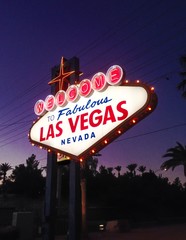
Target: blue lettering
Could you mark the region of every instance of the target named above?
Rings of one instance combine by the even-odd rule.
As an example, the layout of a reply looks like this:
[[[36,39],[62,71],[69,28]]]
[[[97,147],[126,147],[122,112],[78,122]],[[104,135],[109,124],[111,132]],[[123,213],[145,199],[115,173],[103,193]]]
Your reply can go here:
[[[64,139],[61,140],[61,145],[70,144],[73,142],[76,143],[74,142],[84,141],[89,139],[94,138],[96,137],[94,132],[90,133],[92,134],[87,133],[80,135],[71,137]]]
[[[85,134],[85,139],[86,141],[89,137],[89,135],[87,134]]]
[[[82,141],[83,140],[81,135],[79,135],[78,141]]]
[[[94,137],[95,138],[96,137],[94,132],[92,132],[90,137],[93,138]]]
[[[66,114],[66,116],[73,114],[72,113],[71,109],[70,111],[69,109]]]
[[[103,98],[102,98],[95,101],[92,101],[90,98],[85,105],[78,106],[78,105],[77,103],[73,109],[67,108],[62,109],[58,111],[58,116],[57,120],[59,120],[59,118],[63,115],[69,116],[70,115],[78,113],[76,112],[81,112],[81,111],[90,109],[91,108],[95,108],[93,107],[108,103],[109,102],[113,100],[107,97]]]
[[[91,108],[95,107],[95,106],[97,102],[95,101],[94,100],[91,104]]]
[[[65,114],[64,112],[70,108],[66,108],[58,111],[58,116],[57,120],[59,120],[60,117]]]
[[[64,139],[62,140],[61,141],[61,145],[65,145],[65,139]]]
[[[77,136],[73,137],[72,138],[73,142],[77,142],[76,141]]]

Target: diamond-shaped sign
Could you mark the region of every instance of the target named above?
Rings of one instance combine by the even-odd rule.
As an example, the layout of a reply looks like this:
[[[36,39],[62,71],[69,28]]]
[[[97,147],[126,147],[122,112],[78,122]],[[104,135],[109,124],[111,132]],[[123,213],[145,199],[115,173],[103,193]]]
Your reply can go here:
[[[103,91],[94,91],[89,97],[80,97],[78,101],[74,102],[68,102],[65,106],[57,108],[47,113],[43,116],[31,127],[29,136],[32,143],[36,144],[63,154],[73,159],[85,158],[99,151],[119,136],[153,111],[157,103],[157,97],[153,90],[146,86],[139,84],[128,84],[121,86],[109,86]]]

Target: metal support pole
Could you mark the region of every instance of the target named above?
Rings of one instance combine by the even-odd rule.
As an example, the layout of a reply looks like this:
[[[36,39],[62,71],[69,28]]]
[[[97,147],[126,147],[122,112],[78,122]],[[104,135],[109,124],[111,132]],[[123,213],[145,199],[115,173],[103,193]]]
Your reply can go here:
[[[56,201],[57,181],[57,156],[56,152],[50,151],[52,152],[48,152],[47,157],[47,172],[46,181],[45,198],[44,217],[44,225],[43,240],[54,240],[55,238],[55,230],[56,210]],[[59,71],[59,67],[58,66],[52,68],[52,78],[53,78],[57,75]],[[51,93],[54,94],[58,91],[56,83],[51,86]]]
[[[61,193],[62,179],[62,166],[58,166],[57,171],[57,191],[56,195],[58,208],[59,210],[61,207],[62,198]]]
[[[43,240],[55,240],[55,229],[56,207],[56,196],[57,174],[57,154],[51,151],[48,155],[47,160],[47,168],[46,187],[45,198],[44,229]],[[69,220],[69,240],[80,240],[81,230],[81,210],[80,179],[80,166],[79,162],[74,162],[76,161],[71,160],[70,167],[70,185]],[[69,77],[69,83],[73,85],[77,79],[78,81],[79,73],[79,62],[78,58],[74,57],[68,61],[67,60],[63,61],[65,66],[60,66],[65,68],[65,73],[72,69],[75,71],[73,75]],[[51,93],[54,94],[59,90],[59,85],[55,83],[51,87]],[[59,70],[59,66],[52,69],[52,78],[58,75]],[[68,82],[64,82],[63,90],[66,90],[68,86]],[[60,76],[62,79],[65,75]]]
[[[44,219],[45,217],[43,240],[54,240],[55,238],[55,229],[56,209],[56,194],[57,174],[57,154],[54,152],[49,152],[47,156],[47,170],[46,185],[45,196],[45,200]]]
[[[71,159],[70,166],[70,187],[69,206],[69,240],[80,240],[81,238],[81,196],[80,177],[80,166],[79,162],[72,160]]]

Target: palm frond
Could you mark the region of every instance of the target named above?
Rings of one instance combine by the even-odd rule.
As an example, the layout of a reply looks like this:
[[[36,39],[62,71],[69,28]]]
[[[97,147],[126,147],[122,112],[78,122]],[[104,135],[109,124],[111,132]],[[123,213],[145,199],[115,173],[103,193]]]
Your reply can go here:
[[[185,150],[185,146],[178,142],[176,142],[180,150],[183,151]]]

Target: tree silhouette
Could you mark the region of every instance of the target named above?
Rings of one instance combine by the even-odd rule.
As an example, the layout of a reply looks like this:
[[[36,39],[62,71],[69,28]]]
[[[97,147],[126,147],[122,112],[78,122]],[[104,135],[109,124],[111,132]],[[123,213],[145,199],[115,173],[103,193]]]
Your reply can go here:
[[[13,168],[7,163],[3,163],[1,164],[0,165],[0,171],[3,178],[3,185],[5,185],[6,181],[7,172]]]
[[[89,175],[94,176],[98,173],[97,172],[98,158],[92,156],[90,157],[86,160],[84,164],[84,168],[86,172],[87,177]]]
[[[26,161],[26,165],[22,164],[21,164],[18,166],[16,166],[12,173],[11,177],[13,180],[14,185],[14,189],[16,193],[24,194],[29,196],[36,197],[43,193],[44,191],[44,178],[42,175],[43,168],[39,168],[39,163],[36,159],[36,157],[33,153]]]
[[[160,168],[162,169],[160,170],[167,170],[171,168],[172,168],[173,171],[177,166],[183,165],[184,169],[184,174],[186,177],[186,146],[184,146],[178,142],[177,141],[177,146],[173,147],[168,149],[166,154],[163,155],[163,157],[168,157],[169,159],[162,164]]]
[[[113,173],[112,173],[114,169],[113,167],[109,167],[108,166],[107,171],[109,175],[113,175]]]
[[[99,168],[99,171],[101,175],[107,175],[108,174],[107,170],[105,166],[101,165]]]
[[[146,170],[146,167],[142,165],[140,166],[139,166],[137,170],[143,175],[143,174]]]
[[[182,95],[185,99],[186,97],[186,55],[184,55],[180,57],[180,62],[183,70],[184,71],[180,72],[180,76],[181,75],[183,79],[182,80],[178,85],[177,87],[179,91],[180,90],[182,93]]]
[[[123,167],[120,166],[116,166],[115,169],[118,173],[118,177],[120,177],[121,168]]]
[[[137,167],[137,165],[135,162],[134,164],[130,164],[127,166],[126,167],[129,171],[131,176],[135,176],[136,175],[136,171],[135,171]]]
[[[184,189],[183,188],[183,187],[179,178],[180,177],[176,177],[172,184],[174,186],[175,186],[180,190]]]

